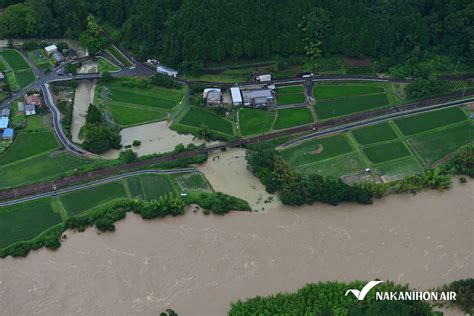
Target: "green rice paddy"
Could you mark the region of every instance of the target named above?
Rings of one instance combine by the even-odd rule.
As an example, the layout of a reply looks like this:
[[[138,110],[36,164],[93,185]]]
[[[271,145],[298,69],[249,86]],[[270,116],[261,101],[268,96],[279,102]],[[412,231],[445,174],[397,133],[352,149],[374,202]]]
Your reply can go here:
[[[179,122],[180,124],[187,125],[193,127],[199,128],[202,126],[206,126],[210,129],[224,134],[233,135],[233,124],[229,121],[218,115],[210,111],[195,107],[191,107],[188,112],[183,116]]]
[[[278,105],[299,104],[303,103],[306,101],[306,97],[304,93],[304,89],[303,86],[289,86],[285,87],[281,87],[277,89],[277,101]]]
[[[356,129],[351,131],[354,136],[358,142],[358,143],[362,145],[366,145],[374,143],[396,139],[398,137],[397,135],[388,122],[378,124],[369,126]]]
[[[258,134],[262,134],[271,130],[275,115],[266,110],[245,108],[242,108],[239,113],[239,119],[241,134],[243,136]]]
[[[308,124],[314,122],[310,111],[306,108],[291,108],[289,109],[284,109],[278,110],[277,119],[274,125],[274,129],[281,129],[288,128]]]
[[[395,121],[396,125],[405,136],[409,136],[430,130],[438,127],[457,123],[466,119],[466,115],[460,108],[456,107],[449,108],[425,113],[413,116],[400,119]]]
[[[61,194],[53,198],[45,198],[6,207],[0,207],[0,249],[17,241],[30,240],[37,236],[44,231],[62,222],[68,218],[79,214],[93,208],[119,198],[133,197],[150,200],[156,199],[165,194],[175,194],[181,191],[192,192],[212,191],[202,174],[196,172],[187,174],[165,175],[149,174],[134,176],[113,182],[97,185],[93,187]]]

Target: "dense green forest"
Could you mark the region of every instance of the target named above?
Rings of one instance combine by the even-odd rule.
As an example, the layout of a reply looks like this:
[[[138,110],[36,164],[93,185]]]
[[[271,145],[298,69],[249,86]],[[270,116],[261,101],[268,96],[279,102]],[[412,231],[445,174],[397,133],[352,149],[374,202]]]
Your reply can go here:
[[[175,66],[199,69],[207,61],[237,60],[243,58],[265,59],[277,54],[284,57],[304,54],[313,59],[323,56],[338,54],[355,57],[370,57],[378,61],[377,65],[382,70],[397,65],[406,66],[405,73],[421,62],[455,65],[459,63],[474,65],[474,2],[470,0],[362,0],[358,1],[344,0],[283,0],[277,1],[225,0],[104,0],[100,1],[84,0],[30,0],[16,4],[14,0],[0,0],[0,6],[7,7],[0,19],[0,38],[54,37],[77,38],[86,27],[88,14],[92,14],[126,46],[142,59],[154,55]]]

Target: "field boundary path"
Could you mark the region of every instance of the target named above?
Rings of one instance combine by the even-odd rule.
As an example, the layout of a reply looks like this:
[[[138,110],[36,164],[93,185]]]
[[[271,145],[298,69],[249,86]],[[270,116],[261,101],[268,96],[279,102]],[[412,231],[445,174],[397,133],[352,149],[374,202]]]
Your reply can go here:
[[[195,156],[199,154],[207,153],[229,147],[236,147],[248,145],[281,137],[314,131],[312,134],[305,135],[283,145],[288,146],[309,139],[327,135],[333,133],[392,119],[416,114],[443,108],[463,105],[463,104],[474,101],[474,97],[457,101],[450,101],[450,97],[442,97],[429,100],[420,101],[400,107],[398,111],[390,109],[375,110],[367,113],[357,114],[347,117],[329,120],[319,124],[309,124],[266,134],[218,144],[194,150],[149,159],[92,171],[78,175],[70,176],[60,179],[4,190],[0,192],[0,200],[8,200],[65,188],[69,186],[84,182],[90,181],[144,167],[172,161],[181,158],[187,158]]]
[[[4,202],[0,202],[0,207],[9,206],[38,199],[48,197],[53,197],[60,194],[71,192],[84,189],[111,182],[134,176],[146,174],[157,174],[161,175],[168,174],[175,174],[197,172],[199,171],[195,168],[176,168],[178,169],[158,170],[142,170],[134,171],[122,174],[115,175],[90,182],[57,190],[53,188],[51,191],[38,194],[26,197],[8,201]]]

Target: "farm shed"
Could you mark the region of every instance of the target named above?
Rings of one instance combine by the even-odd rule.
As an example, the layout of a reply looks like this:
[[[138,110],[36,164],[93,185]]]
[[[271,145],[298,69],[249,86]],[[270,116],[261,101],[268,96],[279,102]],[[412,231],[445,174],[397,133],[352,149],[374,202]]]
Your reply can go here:
[[[45,46],[47,47],[44,48],[46,52],[47,53],[49,57],[50,56],[55,52],[57,52],[58,49],[56,45],[52,44],[54,45]]]
[[[3,110],[2,108],[1,116],[4,117],[9,117],[10,115],[10,109],[6,108],[4,108]]]
[[[7,117],[1,117],[0,120],[0,130],[4,130],[4,129],[8,128],[9,120],[9,118]]]
[[[11,140],[13,139],[14,131],[12,128],[6,128],[3,132],[2,138],[5,140]]]
[[[157,72],[163,74],[173,77],[177,77],[178,73],[179,72],[175,70],[165,66],[161,65],[156,68]]]
[[[232,101],[232,103],[234,106],[238,106],[242,105],[242,99],[241,92],[239,87],[231,87],[230,89]]]

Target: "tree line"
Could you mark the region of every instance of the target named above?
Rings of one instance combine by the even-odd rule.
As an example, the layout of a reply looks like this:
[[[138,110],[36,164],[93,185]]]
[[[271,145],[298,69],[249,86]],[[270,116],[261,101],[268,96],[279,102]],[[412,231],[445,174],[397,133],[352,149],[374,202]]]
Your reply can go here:
[[[448,59],[438,64],[443,67],[448,65],[454,69],[460,63],[474,65],[474,2],[467,0],[442,1],[438,0],[362,0],[358,1],[344,0],[333,1],[319,0],[290,0],[272,1],[230,0],[226,1],[208,0],[107,0],[100,1],[82,0],[29,0],[15,4],[16,0],[1,0],[0,6],[8,6],[0,19],[0,38],[54,37],[78,38],[87,27],[87,16],[93,14],[107,30],[140,58],[156,56],[168,63],[185,68],[201,68],[205,62],[245,58],[267,59],[277,54],[285,57],[305,54],[311,59],[338,54],[355,57],[369,57],[375,59],[380,70],[402,65],[404,73],[415,71],[418,64],[428,61],[434,63],[440,57]]]

